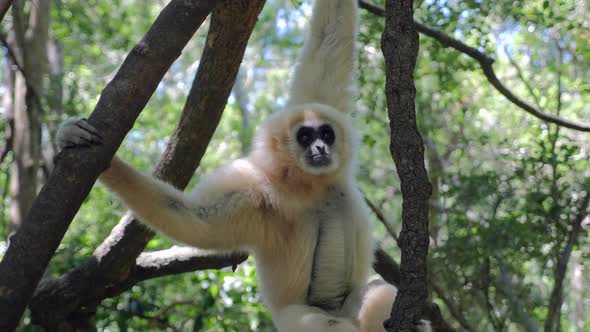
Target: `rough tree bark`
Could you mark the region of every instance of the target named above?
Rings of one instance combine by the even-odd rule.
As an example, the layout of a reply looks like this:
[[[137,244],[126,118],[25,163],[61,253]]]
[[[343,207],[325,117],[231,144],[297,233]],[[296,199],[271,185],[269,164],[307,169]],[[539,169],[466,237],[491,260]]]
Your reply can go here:
[[[198,166],[200,161],[220,119],[240,65],[248,40],[265,0],[248,1],[242,0],[224,0],[213,12],[211,24],[197,73],[188,96],[179,122],[171,138],[168,146],[154,173],[158,177],[181,189],[185,188]],[[30,303],[34,320],[47,328],[67,328],[87,324],[88,319],[73,319],[77,317],[92,317],[96,306],[102,299],[118,294],[128,286],[141,280],[137,275],[141,268],[136,260],[154,233],[138,221],[128,213],[113,230],[109,236],[96,250],[92,258],[69,272],[61,278],[43,280]],[[215,266],[231,266],[239,263],[247,257],[242,254],[235,254],[231,256],[221,255],[206,258],[211,268]],[[182,259],[184,271],[192,271],[201,268],[200,263],[204,258],[195,261]],[[161,269],[166,273],[172,273],[171,269]]]
[[[172,63],[180,54],[183,48],[217,2],[213,0],[200,1],[172,0],[161,13],[143,38],[130,53],[113,79],[104,90],[89,120],[104,136],[104,145],[90,148],[70,150],[60,154],[54,171],[37,197],[17,233],[12,237],[4,258],[0,263],[0,331],[11,331],[16,328],[26,305],[70,223],[101,171],[107,167],[119,145]]]
[[[23,0],[19,0],[14,3],[13,10],[13,28],[10,34],[10,45],[14,57],[13,62],[18,63],[22,71],[17,71],[15,75],[13,118],[14,122],[13,149],[13,159],[11,167],[10,194],[10,232],[13,233],[19,228],[37,193],[39,169],[41,160],[41,149],[42,111],[40,103],[40,96],[43,89],[43,82],[47,72],[47,55],[46,46],[48,38],[49,20],[49,1],[33,0],[28,17],[25,13]]]
[[[391,316],[384,324],[388,331],[411,331],[421,317],[427,298],[427,284],[426,263],[429,242],[428,225],[429,198],[432,191],[424,165],[424,145],[416,124],[415,105],[415,90],[413,74],[417,56],[419,36],[414,24],[412,0],[387,0],[386,5],[386,21],[385,30],[382,36],[382,50],[385,57],[386,69],[386,95],[391,134],[390,149],[400,179],[403,202],[402,209],[402,228],[399,239],[401,247],[400,286],[392,309]]]

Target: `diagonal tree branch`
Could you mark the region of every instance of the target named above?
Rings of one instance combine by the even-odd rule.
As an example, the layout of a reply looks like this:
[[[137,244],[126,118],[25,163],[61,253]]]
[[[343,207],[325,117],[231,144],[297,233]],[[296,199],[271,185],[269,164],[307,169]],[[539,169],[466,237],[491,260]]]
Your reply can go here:
[[[219,269],[231,266],[235,269],[236,266],[246,260],[248,255],[244,253],[233,253],[221,254],[189,247],[173,247],[169,249],[159,251],[142,253],[137,259],[136,264],[131,271],[126,279],[120,281],[115,285],[106,289],[103,299],[116,296],[129,289],[139,282],[159,277],[206,269]]]
[[[478,62],[484,74],[489,82],[503,95],[510,101],[523,110],[542,120],[564,127],[585,132],[590,132],[590,125],[571,121],[545,112],[531,105],[517,96],[504,85],[497,76],[493,68],[494,59],[486,54],[455,39],[438,30],[437,30],[415,21],[416,30],[421,33],[435,39],[445,46],[454,48],[456,50],[467,55]],[[359,6],[378,16],[385,16],[385,8],[374,4],[368,0],[359,0]]]
[[[163,10],[149,30],[127,57],[115,76],[103,91],[94,111],[90,117],[90,121],[104,135],[105,141],[104,145],[86,149],[78,149],[67,151],[58,155],[55,169],[36,199],[18,231],[10,240],[10,244],[0,265],[0,331],[11,331],[15,329],[29,300],[76,212],[93,185],[101,171],[107,167],[116,150],[151,96],[169,67],[180,54],[183,48],[210,12],[216,2],[212,0],[194,1],[172,0]]]
[[[213,11],[211,23],[199,67],[186,101],[180,120],[154,173],[158,177],[178,188],[185,188],[195,171],[216,128],[231,90],[250,35],[257,20],[257,16],[264,4],[264,0],[249,1],[225,0]],[[31,310],[46,326],[60,319],[66,319],[72,312],[89,305],[106,296],[105,292],[112,292],[117,289],[125,289],[130,282],[137,282],[137,278],[130,276],[137,272],[136,260],[154,233],[128,213],[112,231],[108,238],[97,248],[92,258],[60,278],[58,283],[51,279],[44,280],[32,300]],[[45,283],[52,284],[46,288]],[[47,305],[52,303],[61,305]]]
[[[457,306],[455,302],[445,294],[444,289],[439,286],[435,283],[431,281],[431,284],[438,297],[443,301],[451,314],[455,319],[461,326],[466,331],[472,332],[476,331],[469,323],[466,318]]]
[[[5,15],[12,4],[13,0],[0,0],[0,22],[2,21]]]
[[[399,242],[399,238],[396,231],[394,230],[392,225],[388,222],[383,214],[379,208],[365,195],[364,194],[365,201],[371,210],[375,215],[385,228],[389,235],[394,239],[398,246],[399,247],[400,246]]]

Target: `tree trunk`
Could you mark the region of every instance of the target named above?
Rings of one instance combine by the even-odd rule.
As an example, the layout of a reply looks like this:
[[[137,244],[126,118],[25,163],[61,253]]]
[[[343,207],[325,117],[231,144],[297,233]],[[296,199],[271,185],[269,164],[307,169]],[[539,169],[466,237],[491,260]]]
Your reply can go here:
[[[381,45],[386,65],[386,95],[391,134],[390,142],[390,151],[396,166],[400,180],[403,201],[402,212],[402,229],[399,237],[401,248],[401,260],[400,269],[401,277],[399,290],[392,309],[391,316],[384,324],[388,331],[411,331],[422,316],[423,308],[427,299],[426,263],[429,241],[428,224],[429,199],[432,189],[424,165],[424,145],[416,124],[415,105],[415,90],[413,74],[418,52],[418,37],[413,18],[413,0],[387,0],[386,5],[386,23]]]

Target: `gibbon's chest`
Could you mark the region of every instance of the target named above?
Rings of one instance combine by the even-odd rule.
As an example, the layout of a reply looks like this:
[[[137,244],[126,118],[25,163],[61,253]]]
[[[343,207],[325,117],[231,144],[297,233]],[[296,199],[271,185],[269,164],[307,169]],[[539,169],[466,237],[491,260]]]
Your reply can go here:
[[[358,204],[359,197],[346,190],[333,189],[311,206],[297,212],[293,211],[288,217],[275,215],[268,219],[269,228],[265,233],[266,245],[255,249],[257,272],[264,301],[272,308],[279,308],[285,305],[297,303],[313,305],[332,312],[338,312],[347,296],[353,289],[360,287],[361,276],[365,268],[362,260],[364,247],[358,243],[367,243],[362,238],[367,232],[358,231],[366,227],[364,215]]]
[[[315,206],[305,211],[303,219],[310,229],[312,236],[311,246],[312,258],[309,264],[310,277],[306,297],[307,304],[319,307],[328,311],[332,311],[340,309],[344,301],[353,288],[352,277],[356,262],[356,236],[354,214],[354,206],[350,200],[350,194],[343,190],[333,189],[328,195]]]

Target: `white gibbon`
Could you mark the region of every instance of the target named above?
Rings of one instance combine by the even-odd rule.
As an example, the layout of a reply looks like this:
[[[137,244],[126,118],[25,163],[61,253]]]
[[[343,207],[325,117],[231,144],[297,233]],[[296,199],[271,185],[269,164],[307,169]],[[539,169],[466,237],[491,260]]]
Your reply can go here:
[[[373,258],[373,246],[366,205],[356,185],[358,138],[349,113],[353,110],[356,91],[355,56],[354,52],[357,29],[357,0],[316,0],[306,41],[295,71],[286,108],[270,116],[257,131],[252,152],[246,157],[230,162],[201,181],[191,193],[184,193],[151,176],[144,175],[115,156],[109,168],[100,175],[100,181],[110,188],[143,222],[176,240],[200,248],[223,250],[246,250],[254,255],[262,298],[280,332],[316,331],[365,332],[384,331],[383,322],[388,318],[396,292],[394,287],[383,282],[368,285],[367,281]],[[56,137],[61,148],[100,142],[97,131],[84,120],[71,119],[62,125]],[[419,329],[429,330],[428,324]]]

